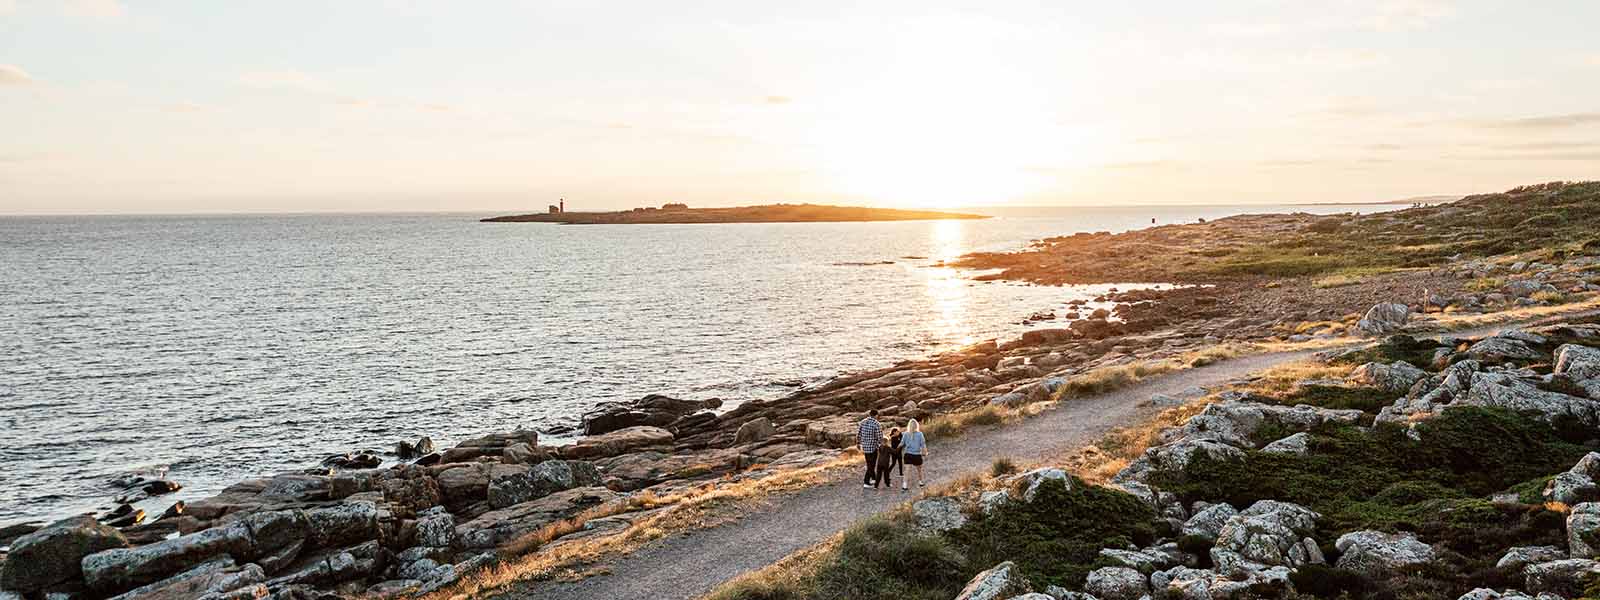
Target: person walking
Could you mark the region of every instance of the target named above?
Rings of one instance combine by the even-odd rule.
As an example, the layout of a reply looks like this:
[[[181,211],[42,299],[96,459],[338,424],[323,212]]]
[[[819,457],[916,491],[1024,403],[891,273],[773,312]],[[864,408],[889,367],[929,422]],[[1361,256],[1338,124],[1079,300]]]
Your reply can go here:
[[[917,482],[919,487],[925,487],[923,476],[923,463],[928,451],[924,433],[920,430],[920,423],[915,419],[910,419],[907,425],[907,430],[902,436],[903,464],[915,467]],[[902,471],[902,490],[908,489],[909,478],[905,477]]]
[[[880,441],[880,445],[877,455],[876,465],[877,469],[877,478],[873,486],[877,490],[880,484],[885,489],[892,489],[892,473],[895,462],[895,453],[889,446],[890,442],[886,435]]]
[[[887,447],[892,460],[891,468],[896,468],[900,477],[904,478],[903,447],[903,435],[899,427],[895,427],[890,429],[887,439]]]
[[[877,455],[881,443],[882,431],[881,426],[876,418],[878,411],[874,409],[868,411],[868,416],[859,423],[857,435],[859,447],[865,459],[865,473],[863,481],[863,488],[869,488],[874,487]]]

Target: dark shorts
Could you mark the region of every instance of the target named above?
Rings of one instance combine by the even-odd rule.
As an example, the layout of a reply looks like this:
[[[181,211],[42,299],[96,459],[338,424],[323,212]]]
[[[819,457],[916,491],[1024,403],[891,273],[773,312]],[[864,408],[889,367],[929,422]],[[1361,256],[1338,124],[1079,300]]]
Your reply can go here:
[[[908,454],[903,455],[904,464],[908,465],[919,466],[923,464],[923,456],[919,454]]]

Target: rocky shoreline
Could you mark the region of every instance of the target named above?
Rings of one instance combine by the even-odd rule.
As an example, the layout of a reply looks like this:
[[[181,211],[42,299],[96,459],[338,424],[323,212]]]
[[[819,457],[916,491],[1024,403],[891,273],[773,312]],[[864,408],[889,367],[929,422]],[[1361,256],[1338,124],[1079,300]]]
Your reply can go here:
[[[695,401],[656,395],[598,408],[583,417],[584,437],[569,446],[545,446],[535,430],[491,433],[434,453],[429,439],[397,446],[398,465],[378,469],[383,459],[370,453],[331,457],[321,468],[238,482],[212,497],[174,505],[154,519],[133,511],[0,529],[0,545],[10,546],[0,570],[0,598],[244,598],[397,597],[426,594],[455,584],[467,574],[531,547],[546,548],[618,533],[654,510],[632,502],[708,485],[730,485],[830,463],[853,443],[854,423],[874,408],[890,419],[927,418],[992,406],[1020,406],[1057,398],[1079,377],[1117,366],[1172,360],[1228,342],[1303,342],[1392,333],[1418,319],[1588,299],[1598,287],[1587,274],[1600,267],[1600,255],[1565,251],[1528,260],[1516,255],[1457,255],[1434,266],[1390,273],[1318,295],[1308,277],[1247,274],[1202,280],[1167,271],[1185,287],[1110,293],[1115,309],[1039,314],[1035,322],[1064,321],[1063,327],[1035,329],[1004,343],[989,341],[935,357],[840,377],[784,397],[753,401],[723,412],[717,400]],[[1317,236],[1320,221],[1291,215],[1237,218],[1190,226],[1211,240],[1238,237],[1240,227],[1281,234],[1289,229]],[[1070,276],[1077,283],[1145,280],[1139,269],[1118,271],[1108,266]],[[1388,418],[1407,419],[1430,412],[1439,399],[1422,397],[1394,408]],[[1093,238],[1117,248],[1169,233],[1149,231]],[[1121,249],[1096,264],[1142,265],[1149,261]],[[162,493],[176,483],[129,482],[140,494]],[[1035,261],[1038,253],[1020,253],[1013,258],[973,257],[968,267],[986,261]],[[576,518],[582,525],[550,538],[551,530]],[[1372,378],[1394,377],[1394,367],[1373,367]],[[1039,271],[1012,271],[1007,278],[1034,279]],[[1401,217],[1383,217],[1382,228],[1405,224]],[[1212,247],[1198,242],[1191,250],[1204,253]]]

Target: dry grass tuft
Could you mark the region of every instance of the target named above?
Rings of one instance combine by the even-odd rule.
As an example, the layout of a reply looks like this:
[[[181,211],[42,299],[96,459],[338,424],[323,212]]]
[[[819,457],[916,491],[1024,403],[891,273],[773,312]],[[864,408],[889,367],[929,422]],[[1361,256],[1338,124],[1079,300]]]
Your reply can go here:
[[[424,600],[443,600],[476,596],[506,589],[521,581],[580,578],[597,573],[589,566],[605,557],[629,552],[648,542],[673,533],[716,526],[748,513],[751,508],[770,501],[771,496],[812,486],[826,479],[829,471],[854,466],[860,454],[846,453],[835,460],[820,466],[783,472],[763,479],[737,482],[711,482],[695,488],[668,495],[659,495],[648,492],[637,494],[626,501],[596,507],[571,519],[552,524],[501,548],[503,554],[515,557],[464,578],[454,585],[425,596]],[[599,518],[654,508],[663,510],[637,521],[620,533],[543,548],[559,537],[582,529],[584,523]]]

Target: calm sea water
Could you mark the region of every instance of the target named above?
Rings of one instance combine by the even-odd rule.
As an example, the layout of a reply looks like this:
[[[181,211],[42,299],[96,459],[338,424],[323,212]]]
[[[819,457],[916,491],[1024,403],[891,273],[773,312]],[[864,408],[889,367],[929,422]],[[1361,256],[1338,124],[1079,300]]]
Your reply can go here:
[[[246,476],[310,467],[332,453],[385,447],[426,434],[442,445],[486,431],[570,426],[595,403],[656,394],[737,401],[786,394],[801,384],[1019,332],[1027,315],[1101,293],[1108,287],[1052,288],[970,281],[969,274],[931,265],[967,252],[1019,248],[1031,239],[1079,231],[1118,230],[1234,214],[1286,210],[1279,206],[1096,209],[1003,209],[991,220],[892,223],[593,226],[476,223],[477,215],[0,218],[0,523],[50,518],[107,506],[116,491],[108,481],[123,473],[165,473],[188,488],[145,506],[157,513],[174,499],[203,496]],[[1383,206],[1292,207],[1316,212],[1373,211]]]

